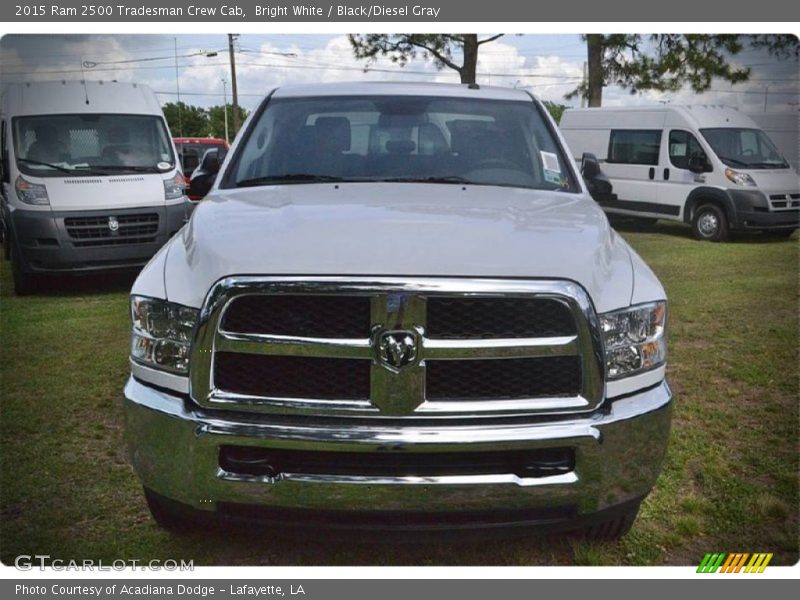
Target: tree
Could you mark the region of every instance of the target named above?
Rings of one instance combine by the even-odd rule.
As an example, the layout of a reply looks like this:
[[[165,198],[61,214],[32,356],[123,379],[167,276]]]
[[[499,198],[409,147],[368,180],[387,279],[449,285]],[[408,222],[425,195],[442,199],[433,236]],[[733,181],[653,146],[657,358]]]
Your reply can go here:
[[[217,105],[208,108],[208,114],[210,135],[214,137],[221,138],[225,138],[225,105]],[[237,132],[233,128],[233,108],[230,102],[227,106],[228,112],[229,142],[233,139]],[[238,107],[239,119],[239,125],[243,124],[248,114],[246,110],[240,106]]]
[[[617,85],[634,93],[647,90],[674,91],[687,84],[697,93],[708,90],[716,77],[734,84],[745,81],[750,77],[750,68],[733,66],[727,61],[748,46],[767,49],[773,56],[783,59],[800,54],[798,38],[792,35],[743,35],[655,34],[648,36],[633,34],[591,34],[584,36],[587,46],[588,75],[586,80],[565,98],[586,97],[590,107],[602,106],[602,87],[609,85]]]
[[[570,106],[562,104],[547,100],[544,100],[542,103],[556,122],[556,123],[560,123],[561,118],[563,114],[566,109],[570,108]]]
[[[204,137],[208,135],[209,131],[209,120],[206,110],[198,106],[188,105],[182,102],[177,103],[169,102],[163,105],[162,109],[170,129],[171,137]]]
[[[480,40],[476,34],[352,34],[348,37],[356,58],[367,61],[367,67],[375,62],[379,56],[388,56],[390,60],[403,66],[419,55],[426,59],[431,58],[438,69],[450,68],[459,73],[461,83],[476,84],[476,71],[479,47],[500,38],[504,34],[496,34]],[[462,58],[461,64],[457,63],[453,51],[460,51]]]

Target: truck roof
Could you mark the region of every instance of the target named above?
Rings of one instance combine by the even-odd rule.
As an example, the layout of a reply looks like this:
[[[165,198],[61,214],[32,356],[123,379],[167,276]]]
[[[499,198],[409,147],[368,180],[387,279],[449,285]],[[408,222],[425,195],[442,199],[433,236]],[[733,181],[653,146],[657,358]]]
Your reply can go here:
[[[395,81],[397,82],[349,82],[325,84],[294,85],[277,88],[273,95],[274,98],[289,97],[339,96],[389,95],[454,97],[475,98],[520,101],[530,101],[530,97],[527,92],[521,89],[481,85],[476,88],[471,88],[466,84],[453,84]]]
[[[147,114],[162,115],[162,110],[154,92],[146,85],[130,82],[63,80],[6,84],[2,89],[2,111],[10,116],[25,115],[101,113],[138,114]]]

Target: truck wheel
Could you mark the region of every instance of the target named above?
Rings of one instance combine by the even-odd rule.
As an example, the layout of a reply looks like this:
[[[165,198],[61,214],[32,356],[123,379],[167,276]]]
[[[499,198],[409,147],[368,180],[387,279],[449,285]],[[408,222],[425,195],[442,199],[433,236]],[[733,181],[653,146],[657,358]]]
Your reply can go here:
[[[146,501],[152,517],[159,527],[176,533],[188,531],[194,524],[189,516],[179,511],[171,502],[147,488],[143,488]]]
[[[694,237],[699,240],[719,242],[727,240],[728,234],[728,221],[723,209],[714,204],[705,204],[698,207],[695,211],[692,220],[692,226]]]
[[[614,541],[619,539],[629,532],[639,512],[639,506],[636,507],[623,514],[607,520],[585,528],[581,533],[583,538],[594,541]]]

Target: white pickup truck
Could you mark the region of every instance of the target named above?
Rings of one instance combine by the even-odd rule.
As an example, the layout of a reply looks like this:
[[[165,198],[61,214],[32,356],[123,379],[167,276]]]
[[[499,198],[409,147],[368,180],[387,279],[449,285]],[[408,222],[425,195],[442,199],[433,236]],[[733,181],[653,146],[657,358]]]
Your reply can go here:
[[[488,528],[578,529],[595,538],[616,538],[627,532],[659,473],[668,438],[672,399],[665,377],[667,309],[664,290],[650,269],[613,229],[591,196],[611,193],[594,158],[588,155],[579,174],[555,125],[540,102],[524,91],[473,86],[379,83],[277,88],[254,110],[221,167],[213,187],[184,228],[146,266],[132,288],[131,376],[124,390],[129,453],[156,522],[169,528],[204,518],[312,526],[411,531]]]

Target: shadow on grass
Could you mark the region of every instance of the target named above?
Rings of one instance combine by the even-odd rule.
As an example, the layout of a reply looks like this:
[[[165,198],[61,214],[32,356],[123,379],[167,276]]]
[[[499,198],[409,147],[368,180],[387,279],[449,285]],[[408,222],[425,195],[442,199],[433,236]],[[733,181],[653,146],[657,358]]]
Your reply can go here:
[[[652,222],[647,220],[634,218],[614,217],[609,216],[609,222],[616,231],[623,233],[659,234],[693,241],[699,244],[714,243],[697,240],[693,236],[691,228],[688,224],[662,220]],[[737,244],[769,244],[785,242],[797,243],[797,235],[787,236],[769,232],[754,231],[750,232],[735,232],[730,234],[729,239],[724,243]]]
[[[138,268],[105,273],[40,275],[35,279],[35,291],[25,297],[61,297],[115,294],[129,291],[140,271]],[[13,284],[9,281],[11,285],[5,286],[2,295],[7,296],[15,295]]]
[[[260,526],[228,525],[213,525],[201,533],[196,532],[176,534],[180,544],[196,547],[198,543],[211,544],[216,548],[214,565],[313,565],[318,566],[351,565],[434,566],[479,565],[539,565],[572,564],[575,544],[580,544],[579,538],[568,535],[545,535],[526,530],[515,532],[465,532],[379,533],[375,531],[336,531],[319,528],[312,530],[289,529]]]

